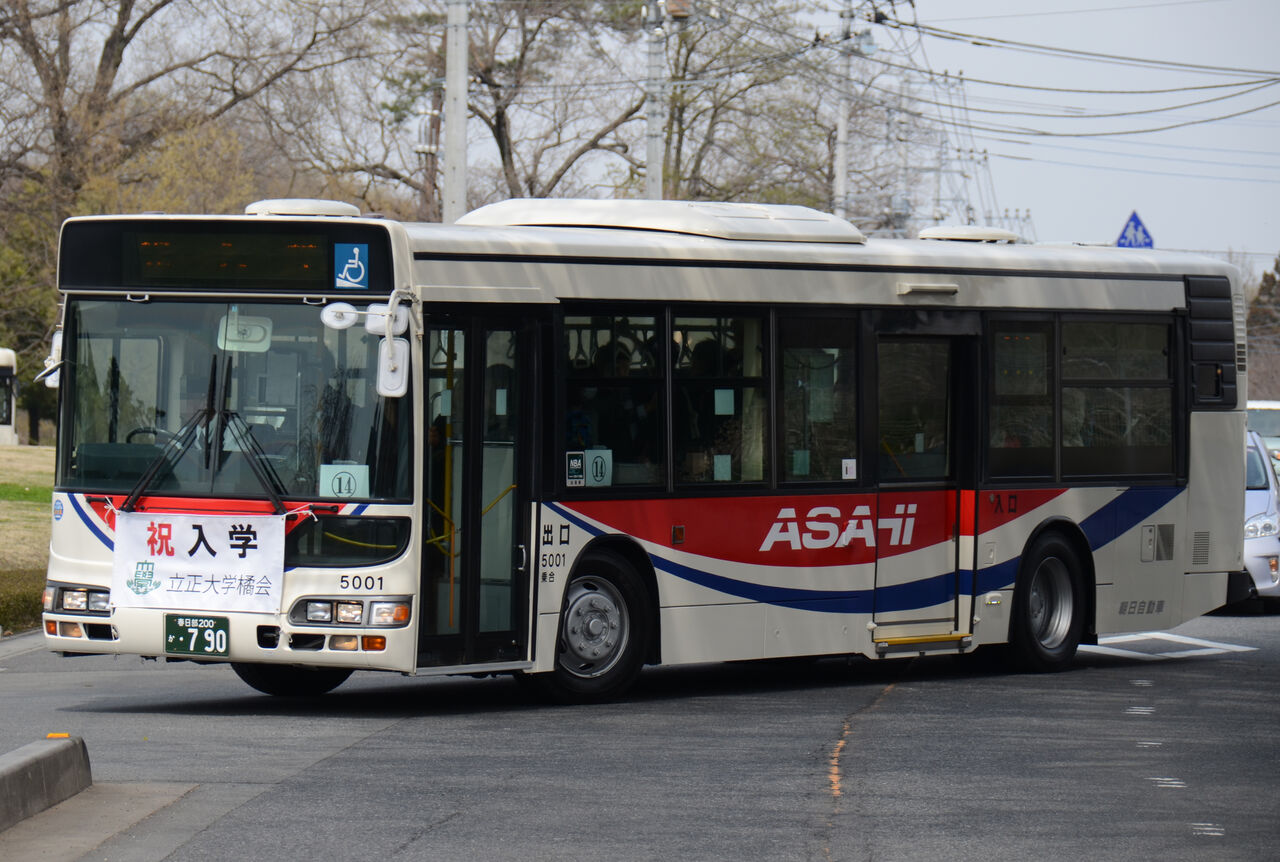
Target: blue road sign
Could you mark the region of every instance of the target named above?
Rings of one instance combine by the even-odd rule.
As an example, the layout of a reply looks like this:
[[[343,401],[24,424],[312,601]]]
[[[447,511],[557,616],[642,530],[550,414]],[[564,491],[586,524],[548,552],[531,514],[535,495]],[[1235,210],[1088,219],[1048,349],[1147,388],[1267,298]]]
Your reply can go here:
[[[1115,244],[1120,247],[1143,248],[1154,248],[1153,238],[1134,210],[1130,216]]]

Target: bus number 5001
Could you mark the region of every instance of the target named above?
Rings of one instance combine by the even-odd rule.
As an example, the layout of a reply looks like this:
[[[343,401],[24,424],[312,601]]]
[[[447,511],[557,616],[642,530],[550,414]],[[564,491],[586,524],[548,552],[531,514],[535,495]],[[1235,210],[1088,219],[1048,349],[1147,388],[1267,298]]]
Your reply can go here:
[[[342,575],[340,578],[340,588],[346,590],[383,590],[383,576],[376,576]]]

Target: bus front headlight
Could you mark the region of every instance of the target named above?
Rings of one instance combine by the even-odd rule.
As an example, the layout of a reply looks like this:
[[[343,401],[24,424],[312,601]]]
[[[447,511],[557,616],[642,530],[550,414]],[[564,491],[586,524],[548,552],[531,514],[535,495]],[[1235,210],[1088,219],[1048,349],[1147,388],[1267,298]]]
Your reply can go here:
[[[408,602],[372,602],[370,605],[369,626],[400,626],[408,623],[410,616],[410,607]]]

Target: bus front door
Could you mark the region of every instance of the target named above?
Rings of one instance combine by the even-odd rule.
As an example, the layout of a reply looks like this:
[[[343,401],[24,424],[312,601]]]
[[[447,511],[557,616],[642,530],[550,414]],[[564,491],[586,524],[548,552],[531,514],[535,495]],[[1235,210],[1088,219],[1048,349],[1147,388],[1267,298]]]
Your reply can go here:
[[[424,536],[418,666],[423,667],[456,666],[516,661],[526,656],[528,588],[521,576],[526,565],[527,506],[521,477],[527,467],[529,420],[520,421],[527,403],[527,360],[534,331],[522,324],[484,319],[453,319],[427,327],[424,343],[426,439],[424,445]]]
[[[972,609],[962,574],[972,571],[972,538],[966,539],[966,525],[972,525],[975,403],[978,394],[977,338],[928,334],[880,335],[876,341],[877,416],[876,445],[879,488],[877,496],[874,637],[879,652],[887,654],[937,648],[937,644],[961,644],[970,633]]]

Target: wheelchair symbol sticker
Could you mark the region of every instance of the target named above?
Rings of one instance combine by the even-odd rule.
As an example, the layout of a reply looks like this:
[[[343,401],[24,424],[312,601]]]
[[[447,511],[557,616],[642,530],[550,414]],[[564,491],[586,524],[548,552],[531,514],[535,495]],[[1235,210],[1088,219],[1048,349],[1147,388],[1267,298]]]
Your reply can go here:
[[[365,289],[369,288],[368,271],[368,244],[336,243],[334,247],[335,263],[335,287],[343,289]]]

